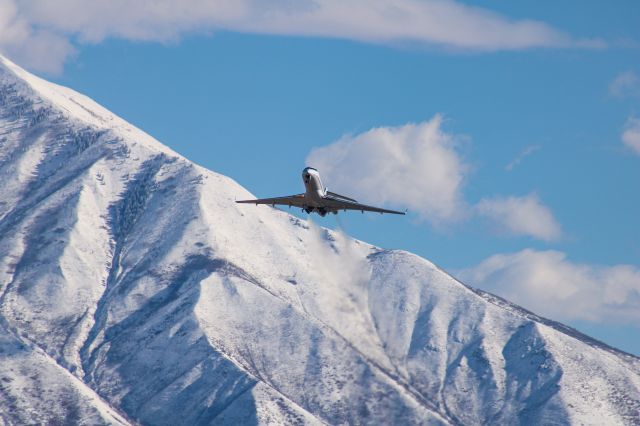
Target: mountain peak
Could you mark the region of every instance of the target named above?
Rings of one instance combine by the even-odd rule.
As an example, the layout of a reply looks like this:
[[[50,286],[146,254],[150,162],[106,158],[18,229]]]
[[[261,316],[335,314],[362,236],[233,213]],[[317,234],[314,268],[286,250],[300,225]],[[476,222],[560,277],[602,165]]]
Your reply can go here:
[[[96,129],[112,132],[125,141],[139,143],[149,149],[175,157],[181,156],[144,132],[117,116],[88,97],[66,87],[52,83],[34,75],[23,69],[5,57],[0,54],[0,83],[3,87],[12,86],[16,91],[18,96],[31,100],[35,109],[49,108],[64,116],[69,121],[81,126],[86,126]]]
[[[84,423],[200,424],[223,423],[391,423],[396,424],[563,423],[640,423],[640,360],[526,311],[492,295],[466,287],[428,261],[407,252],[377,248],[269,207],[238,205],[233,200],[250,194],[233,180],[196,166],[81,94],[37,78],[4,59],[0,68],[0,309],[0,376],[3,384],[0,410],[10,423],[47,422],[71,418]]]

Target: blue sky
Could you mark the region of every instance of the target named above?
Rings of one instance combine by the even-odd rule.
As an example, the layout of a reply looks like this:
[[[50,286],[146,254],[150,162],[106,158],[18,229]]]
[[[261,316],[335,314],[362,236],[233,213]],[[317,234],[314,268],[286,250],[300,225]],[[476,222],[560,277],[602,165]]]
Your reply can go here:
[[[129,26],[107,19],[105,10],[67,18],[18,6],[9,20],[26,35],[0,41],[0,51],[47,78],[84,93],[193,161],[235,179],[259,197],[301,192],[300,171],[308,161],[325,165],[320,171],[332,190],[394,208],[410,208],[408,217],[351,214],[312,219],[328,227],[340,226],[355,237],[383,247],[407,249],[431,260],[468,283],[500,294],[541,314],[562,321],[622,349],[640,355],[640,193],[640,45],[640,2],[619,1],[615,8],[600,1],[559,1],[544,7],[535,1],[456,3],[449,1],[404,0],[397,3],[412,12],[412,19],[387,13],[369,16],[367,4],[384,5],[387,0],[345,2],[351,9],[336,12],[333,0],[321,0],[317,17],[295,26],[297,9],[284,2],[272,2],[275,12],[287,11],[283,21],[265,19],[261,10],[227,20],[199,18],[204,12],[172,20],[143,8],[138,23],[135,12]],[[381,163],[390,170],[388,185],[376,186],[376,168]],[[50,57],[33,54],[24,46],[51,52]],[[447,9],[442,16],[430,4]],[[46,32],[48,45],[37,36]],[[354,14],[348,20],[338,12]]]

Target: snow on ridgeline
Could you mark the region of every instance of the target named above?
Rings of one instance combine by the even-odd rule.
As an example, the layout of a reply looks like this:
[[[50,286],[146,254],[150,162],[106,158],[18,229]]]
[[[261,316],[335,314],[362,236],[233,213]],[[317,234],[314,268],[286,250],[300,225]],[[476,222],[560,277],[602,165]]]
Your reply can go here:
[[[41,413],[41,422],[73,418],[86,424],[135,422],[144,424],[337,423],[475,424],[482,423],[640,424],[640,361],[554,322],[548,321],[494,296],[464,286],[427,261],[407,252],[382,250],[267,207],[237,206],[233,199],[251,195],[232,180],[196,166],[82,95],[39,79],[2,58],[0,70],[0,315],[0,420],[18,424],[35,412]]]
[[[27,98],[32,100],[37,99],[37,108],[53,107],[57,111],[63,113],[67,120],[78,122],[96,129],[109,130],[121,137],[126,138],[141,144],[148,148],[157,152],[161,152],[174,157],[179,157],[179,155],[144,132],[109,111],[86,96],[65,87],[44,80],[24,70],[0,54],[0,67],[4,71],[1,78],[4,85],[13,86]]]

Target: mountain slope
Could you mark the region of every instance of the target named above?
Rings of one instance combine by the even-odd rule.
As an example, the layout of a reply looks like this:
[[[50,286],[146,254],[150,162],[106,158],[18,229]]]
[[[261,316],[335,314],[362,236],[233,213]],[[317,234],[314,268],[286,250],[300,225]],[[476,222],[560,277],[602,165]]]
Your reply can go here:
[[[9,347],[28,348],[29,354],[3,349],[0,383],[32,383],[24,387],[0,386],[0,410],[6,423],[19,423],[35,410],[53,421],[68,416],[55,407],[71,406],[86,423],[198,424],[279,423],[393,423],[474,424],[479,423],[640,424],[640,360],[595,341],[564,326],[540,318],[497,297],[464,286],[427,261],[407,252],[382,250],[268,207],[236,205],[234,199],[252,196],[231,179],[196,166],[80,94],[38,79],[2,58],[0,69],[0,289],[1,336]],[[44,395],[32,391],[39,387],[54,390]],[[15,367],[5,369],[4,359],[11,359]]]

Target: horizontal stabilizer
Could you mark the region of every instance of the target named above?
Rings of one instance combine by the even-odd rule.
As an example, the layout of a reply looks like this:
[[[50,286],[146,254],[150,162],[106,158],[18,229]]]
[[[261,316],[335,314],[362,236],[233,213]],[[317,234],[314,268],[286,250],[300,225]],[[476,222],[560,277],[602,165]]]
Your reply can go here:
[[[337,198],[353,202],[357,202],[355,199],[338,194],[330,191],[326,191],[326,195],[328,195],[334,198]]]

